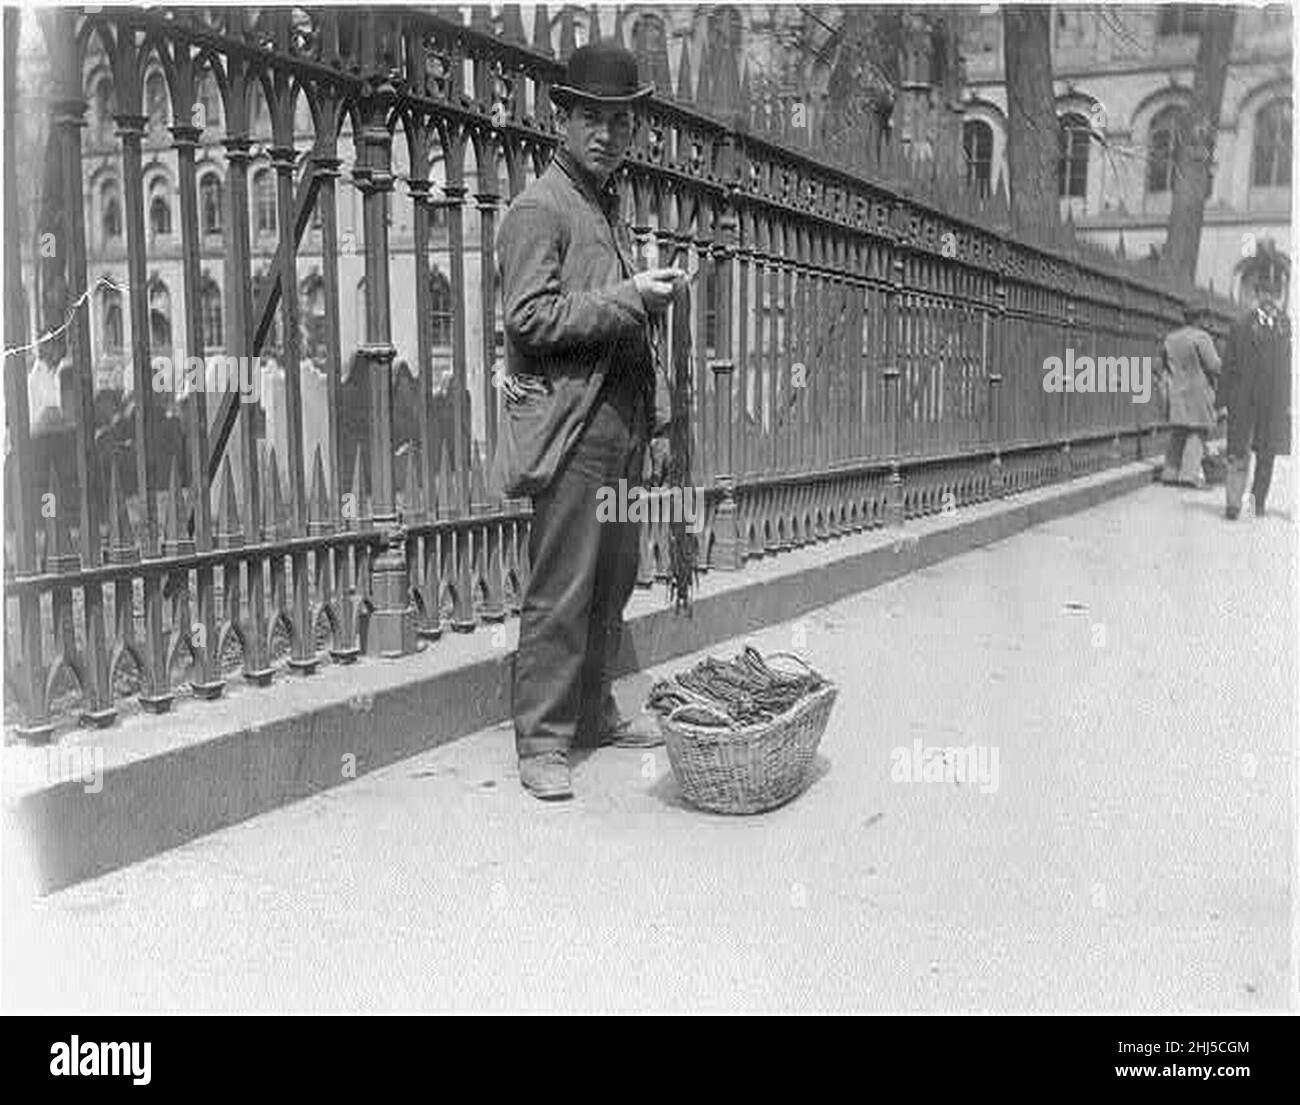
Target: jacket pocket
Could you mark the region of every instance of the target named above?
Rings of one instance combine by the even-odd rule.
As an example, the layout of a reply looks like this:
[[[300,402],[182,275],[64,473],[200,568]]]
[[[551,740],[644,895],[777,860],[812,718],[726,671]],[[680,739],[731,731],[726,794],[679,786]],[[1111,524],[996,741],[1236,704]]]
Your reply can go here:
[[[503,387],[506,392],[492,473],[493,490],[512,498],[532,495],[546,486],[555,473],[546,469],[551,460],[550,453],[547,449],[548,431],[554,405],[549,387],[541,380],[541,386],[526,384],[512,392]]]

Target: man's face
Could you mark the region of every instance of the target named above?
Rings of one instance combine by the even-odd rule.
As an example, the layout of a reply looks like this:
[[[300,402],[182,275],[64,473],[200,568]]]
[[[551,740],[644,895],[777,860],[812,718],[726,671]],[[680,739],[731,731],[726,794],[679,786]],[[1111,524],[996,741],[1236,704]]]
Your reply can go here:
[[[603,184],[619,166],[630,144],[632,129],[632,115],[629,107],[575,103],[568,110],[565,126],[567,149],[582,166]]]
[[[1266,307],[1279,307],[1286,301],[1288,280],[1285,274],[1271,281],[1261,279],[1254,286],[1254,296],[1257,306]]]

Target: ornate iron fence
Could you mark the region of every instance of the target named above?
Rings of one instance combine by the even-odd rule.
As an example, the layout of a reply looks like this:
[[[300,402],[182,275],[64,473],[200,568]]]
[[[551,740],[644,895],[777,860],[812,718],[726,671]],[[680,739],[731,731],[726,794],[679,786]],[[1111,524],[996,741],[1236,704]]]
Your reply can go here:
[[[49,126],[64,240],[58,245],[68,382],[67,466],[41,470],[28,412],[28,350],[7,341],[6,697],[19,735],[48,740],[59,723],[111,724],[126,699],[162,712],[181,694],[214,698],[233,674],[265,686],[284,668],[304,675],[369,653],[390,657],[514,612],[527,578],[527,503],[489,501],[483,472],[496,440],[497,294],[491,256],[499,210],[545,167],[556,140],[547,90],[577,42],[574,9],[536,8],[531,42],[517,8],[427,11],[372,8],[50,9],[37,12],[52,79]],[[978,194],[872,139],[856,149],[814,150],[815,109],[754,80],[732,44],[706,38],[698,81],[684,55],[675,95],[663,89],[642,113],[626,170],[626,205],[640,263],[678,261],[703,271],[692,306],[695,457],[707,495],[706,568],[738,570],[747,559],[1018,491],[1141,454],[1160,426],[1155,411],[1123,394],[1087,397],[1044,392],[1042,364],[1052,354],[1155,353],[1157,338],[1180,318],[1179,295],[1113,257],[1078,244],[1067,226],[1013,238],[1004,193]],[[106,449],[96,434],[90,273],[103,251],[86,238],[86,112],[107,99],[86,85],[92,55],[109,71],[123,204],[133,406],[128,453]],[[206,358],[205,257],[224,265],[225,353],[256,360],[276,332],[284,383],[278,450],[266,448],[266,406],[194,391],[170,413],[151,385],[150,261],[163,225],[179,247],[185,356]],[[415,384],[395,402],[390,226],[395,203],[408,203],[414,284]],[[352,373],[343,378],[340,181],[360,191],[365,315]],[[157,156],[154,69],[163,73],[180,206],[179,225],[146,218],[144,155]],[[307,241],[322,263],[313,333],[325,389],[324,412],[305,411],[299,256]],[[435,388],[435,285],[426,279],[433,236],[444,245],[449,270],[451,394],[470,402],[444,401]],[[7,333],[27,330],[21,246],[12,233],[5,244]],[[344,454],[340,419],[359,394],[369,401],[368,456]],[[646,586],[666,572],[667,522],[645,524],[640,580]],[[206,205],[195,163],[215,147],[223,159],[224,215]],[[256,245],[268,225],[276,226],[269,277],[253,288]],[[164,421],[179,421],[183,445],[164,466]],[[18,225],[14,173],[5,178],[6,225]],[[274,174],[274,192],[250,172],[265,160]],[[652,70],[670,71],[662,40]],[[300,147],[304,103],[312,138]],[[256,133],[263,103],[270,134]],[[403,415],[415,428],[395,439]]]

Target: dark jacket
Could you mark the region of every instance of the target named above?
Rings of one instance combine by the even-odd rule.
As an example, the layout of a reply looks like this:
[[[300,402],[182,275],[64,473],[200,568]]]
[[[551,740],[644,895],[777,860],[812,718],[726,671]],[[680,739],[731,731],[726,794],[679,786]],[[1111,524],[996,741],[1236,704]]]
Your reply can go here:
[[[1269,312],[1253,309],[1232,325],[1223,360],[1223,371],[1217,401],[1228,409],[1228,455],[1244,457],[1252,446],[1257,450],[1286,455],[1290,454],[1291,434],[1291,337],[1289,321],[1285,312]]]
[[[511,203],[497,234],[497,250],[504,319],[506,361],[500,438],[494,464],[494,483],[511,496],[532,495],[544,488],[576,442],[607,378],[646,402],[648,425],[655,436],[665,431],[670,408],[667,378],[655,370],[648,337],[648,317],[631,276],[635,272],[626,225],[617,218],[618,196],[612,185],[598,192],[592,179],[561,149],[548,168]]]

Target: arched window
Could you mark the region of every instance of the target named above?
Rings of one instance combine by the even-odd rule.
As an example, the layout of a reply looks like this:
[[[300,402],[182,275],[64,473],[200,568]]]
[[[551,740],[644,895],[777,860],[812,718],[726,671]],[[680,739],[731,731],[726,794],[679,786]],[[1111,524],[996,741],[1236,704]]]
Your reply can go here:
[[[713,40],[722,44],[724,49],[729,50],[738,56],[743,32],[743,23],[740,12],[734,6],[718,6],[711,8],[708,15],[710,36],[718,36]]]
[[[1068,113],[1060,119],[1058,155],[1058,196],[1063,197],[1085,197],[1087,193],[1088,162],[1090,133],[1088,119],[1076,113]]]
[[[148,289],[150,320],[150,343],[153,350],[168,349],[172,346],[172,336],[170,320],[171,312],[170,294],[166,286],[160,278],[154,276],[149,280]]]
[[[120,237],[122,232],[121,221],[121,211],[116,182],[109,182],[104,185],[101,194],[102,226],[103,238],[107,240]]]
[[[1054,29],[1053,47],[1067,49],[1085,47],[1096,37],[1096,29],[1100,21],[1091,11],[1065,10],[1057,8]]]
[[[146,83],[146,100],[149,129],[154,130],[159,130],[168,124],[168,97],[164,79],[161,74],[155,72],[148,77]]]
[[[662,18],[655,14],[646,14],[638,17],[634,25],[632,35],[634,52],[638,62],[638,70],[642,80],[654,83],[657,88],[666,92],[672,88],[667,59],[666,34]]]
[[[208,173],[202,179],[200,185],[200,197],[202,228],[203,234],[220,234],[222,230],[223,192],[222,182],[216,173]]]
[[[155,236],[168,235],[172,233],[171,220],[171,211],[170,206],[165,197],[161,195],[155,195],[150,205],[150,224],[152,232]]]
[[[1161,36],[1170,36],[1200,34],[1204,26],[1204,13],[1199,5],[1177,4],[1170,4],[1161,9],[1157,32]]]
[[[705,342],[706,356],[716,356],[718,324],[718,311],[721,287],[714,264],[703,262],[705,269],[703,276],[703,293],[705,301]]]
[[[202,337],[205,350],[221,349],[225,346],[222,295],[219,287],[210,275],[205,273],[202,279],[200,294]]]
[[[1148,152],[1147,177],[1147,191],[1152,194],[1169,192],[1173,185],[1175,156],[1180,142],[1181,119],[1184,113],[1181,107],[1172,105],[1161,110],[1151,122]]]
[[[95,87],[95,121],[98,137],[102,140],[107,140],[112,136],[114,127],[114,116],[116,108],[112,82],[110,78],[104,76]]]
[[[221,123],[222,115],[220,91],[215,79],[209,72],[200,85],[199,101],[202,111],[194,123],[202,129],[219,130]]]
[[[448,208],[441,202],[435,202],[429,208],[429,223],[431,235],[445,235],[448,227]],[[445,168],[440,155],[435,157],[431,163],[430,178],[434,186],[429,195],[441,201],[445,196],[439,194],[446,186]]]
[[[314,269],[300,282],[301,327],[304,338],[303,344],[305,356],[316,364],[323,364],[326,357],[326,343],[323,277]]]
[[[992,127],[986,122],[979,120],[971,120],[963,123],[963,146],[966,164],[966,181],[968,186],[974,185],[985,195],[990,188],[993,146],[993,136]]]
[[[435,265],[430,272],[430,287],[431,342],[434,348],[449,349],[452,341],[452,294],[450,282]]]
[[[254,177],[255,229],[256,234],[274,234],[276,230],[276,194],[274,176],[270,170],[264,168]]]
[[[252,113],[251,133],[257,138],[270,138],[272,134],[272,129],[268,105],[262,96],[258,94]]]
[[[123,346],[123,323],[120,293],[114,289],[105,289],[103,296],[103,348],[107,351],[120,351]]]
[[[1277,98],[1264,105],[1256,115],[1252,163],[1252,187],[1261,188],[1290,186],[1291,180],[1292,156],[1292,106],[1289,99]]]

